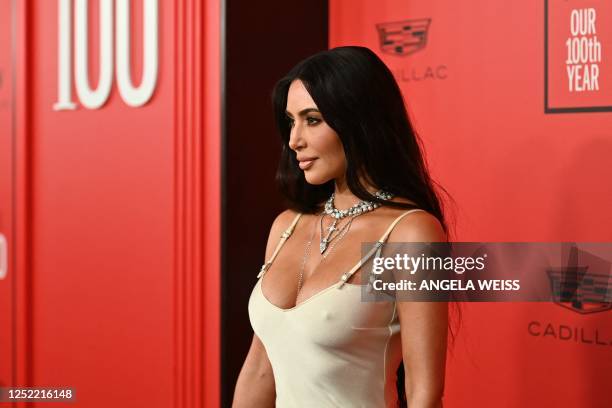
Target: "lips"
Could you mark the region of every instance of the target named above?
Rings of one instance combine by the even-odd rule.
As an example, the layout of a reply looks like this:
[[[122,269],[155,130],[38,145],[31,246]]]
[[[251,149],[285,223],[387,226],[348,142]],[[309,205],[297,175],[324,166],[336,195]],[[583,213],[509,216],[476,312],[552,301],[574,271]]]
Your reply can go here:
[[[298,160],[300,169],[305,170],[311,167],[317,158],[314,158],[307,157],[303,158],[299,158]]]

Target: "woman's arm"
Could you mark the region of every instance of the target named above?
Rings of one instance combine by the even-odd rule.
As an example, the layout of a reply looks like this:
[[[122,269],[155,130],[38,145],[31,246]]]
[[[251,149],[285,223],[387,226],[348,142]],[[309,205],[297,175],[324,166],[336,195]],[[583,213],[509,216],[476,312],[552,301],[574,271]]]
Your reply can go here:
[[[442,408],[442,400],[444,388],[446,353],[447,325],[447,302],[398,302],[398,312],[400,323],[403,360],[405,369],[405,386],[408,405],[411,408]]]
[[[236,384],[232,408],[252,408],[275,407],[275,384],[272,369],[264,347],[258,337],[254,334],[251,346],[240,373]]]
[[[254,334],[252,343],[238,378],[235,389],[232,407],[237,408],[245,407],[249,408],[274,407],[276,394],[275,391],[275,385],[272,368],[268,358],[267,353],[260,339]],[[293,211],[287,209],[275,218],[269,233],[266,249],[265,262],[271,257],[275,248],[279,241],[282,233],[289,227],[293,218],[298,214]]]
[[[442,408],[442,401],[444,386],[447,344],[448,316],[448,302],[437,302],[397,301],[397,309],[401,331],[402,352],[405,371],[405,385],[407,401],[410,408]],[[441,242],[446,241],[446,236],[438,220],[433,216],[427,213],[418,212],[406,217],[405,223],[400,222],[392,233],[394,242]]]

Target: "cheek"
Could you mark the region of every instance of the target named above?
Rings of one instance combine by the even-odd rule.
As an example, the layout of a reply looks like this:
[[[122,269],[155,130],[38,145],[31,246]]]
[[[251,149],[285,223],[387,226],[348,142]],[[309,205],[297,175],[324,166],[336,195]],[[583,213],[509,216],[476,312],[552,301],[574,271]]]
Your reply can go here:
[[[327,127],[319,139],[318,150],[328,166],[332,169],[337,171],[343,169],[345,165],[345,156],[343,146],[339,137],[331,128]]]

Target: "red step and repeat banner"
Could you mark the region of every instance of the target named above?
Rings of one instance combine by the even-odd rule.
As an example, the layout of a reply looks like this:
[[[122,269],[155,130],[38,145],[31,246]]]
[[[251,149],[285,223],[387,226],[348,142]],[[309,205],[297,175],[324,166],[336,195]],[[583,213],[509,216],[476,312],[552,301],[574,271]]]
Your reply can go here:
[[[512,2],[473,1],[469,2],[386,0],[374,1],[330,0],[330,46],[361,45],[373,49],[392,70],[402,88],[411,118],[423,140],[433,175],[450,193],[457,203],[449,207],[456,222],[456,241],[543,242],[612,242],[612,167],[609,163],[612,150],[612,2],[601,0],[520,0]],[[608,389],[612,379],[612,312],[609,307],[592,311],[550,303],[475,303],[463,305],[463,317],[457,340],[449,354],[445,398],[448,407],[517,406],[612,407],[612,395]]]

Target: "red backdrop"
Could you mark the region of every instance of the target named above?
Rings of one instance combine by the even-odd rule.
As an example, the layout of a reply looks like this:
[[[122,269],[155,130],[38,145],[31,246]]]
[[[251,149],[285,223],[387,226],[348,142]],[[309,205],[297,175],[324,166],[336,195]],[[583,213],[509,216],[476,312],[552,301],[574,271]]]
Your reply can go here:
[[[393,70],[404,93],[411,117],[425,143],[433,176],[447,188],[457,203],[454,213],[458,241],[612,241],[612,167],[608,164],[612,148],[612,74],[608,60],[612,57],[612,8],[603,1],[571,0],[495,2],[481,0],[469,2],[384,0],[374,1],[330,0],[330,46],[363,45],[373,49]],[[552,304],[487,304],[464,304],[464,315],[459,337],[448,362],[445,400],[449,407],[495,406],[500,407],[537,406],[612,407],[612,398],[608,388],[612,380],[612,311],[584,314]],[[571,36],[571,9],[594,8],[596,33],[582,33],[588,38],[596,36],[601,45],[601,57],[586,62],[599,68],[598,90],[569,93],[566,42]]]
[[[141,1],[119,2],[31,1],[3,0],[0,5],[0,216],[0,232],[7,236],[10,256],[8,276],[0,281],[0,386],[74,387],[78,407],[194,407],[219,405],[220,200],[203,198],[220,196],[220,1]],[[99,4],[129,4],[129,65],[134,88],[145,82],[144,43],[143,24],[154,19],[153,36],[157,38],[157,74],[152,97],[142,106],[130,105],[118,87],[118,34],[112,32],[112,52],[101,54],[100,18]],[[75,83],[77,45],[83,38],[90,49],[85,68],[93,90],[103,82],[101,64],[112,67],[108,99],[98,108],[87,107]],[[67,88],[74,106],[57,107],[62,80],[58,78],[61,43],[73,51],[67,60]],[[87,30],[75,30],[75,6],[89,3]],[[144,18],[144,6],[159,4],[158,19]],[[59,5],[66,5],[72,16],[59,23]],[[113,12],[108,15],[113,30],[120,25]],[[66,43],[61,40],[60,31],[71,26]],[[46,402],[29,403],[35,407]]]

